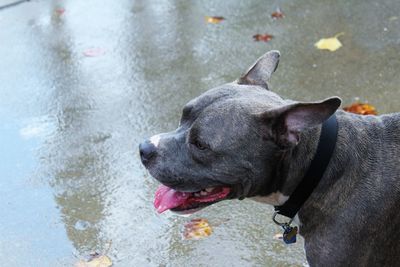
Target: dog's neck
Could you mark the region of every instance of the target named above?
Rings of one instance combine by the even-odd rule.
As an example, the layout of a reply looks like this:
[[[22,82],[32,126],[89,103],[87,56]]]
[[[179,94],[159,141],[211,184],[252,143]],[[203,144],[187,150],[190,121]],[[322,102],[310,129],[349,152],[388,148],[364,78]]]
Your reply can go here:
[[[306,173],[310,166],[311,162],[315,156],[321,131],[321,127],[316,127],[305,132],[301,133],[300,141],[298,145],[294,148],[286,152],[285,158],[282,162],[279,179],[282,181],[280,192],[285,196],[289,196],[293,193],[304,177]]]
[[[290,198],[282,205],[275,206],[276,213],[292,218],[295,216],[302,206],[312,193],[317,186],[324,175],[333,154],[336,145],[338,129],[338,124],[335,114],[323,123],[320,134],[317,149],[313,158],[305,174],[294,191],[290,194]]]
[[[318,146],[318,142],[321,131],[321,127],[317,127],[301,133],[299,144],[292,149],[288,150],[282,152],[280,162],[277,164],[274,176],[272,187],[273,187],[272,192],[267,193],[260,196],[252,197],[252,200],[259,202],[276,206],[284,204],[300,183],[304,177],[314,157]]]
[[[296,147],[281,152],[281,158],[276,167],[272,184],[270,184],[270,188],[268,193],[264,193],[259,196],[253,197],[251,199],[259,202],[276,206],[279,206],[285,203],[301,182],[310,166],[311,162],[315,155],[318,146],[318,142],[321,131],[321,127],[317,127],[301,133],[300,141]]]

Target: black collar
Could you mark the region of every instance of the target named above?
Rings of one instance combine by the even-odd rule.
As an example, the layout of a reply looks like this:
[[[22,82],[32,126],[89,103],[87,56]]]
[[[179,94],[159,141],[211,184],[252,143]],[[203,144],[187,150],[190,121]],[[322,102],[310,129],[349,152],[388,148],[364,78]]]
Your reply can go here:
[[[335,147],[337,139],[338,127],[338,123],[335,114],[323,123],[319,141],[315,156],[314,157],[307,172],[302,180],[290,197],[282,206],[275,206],[275,211],[280,214],[290,218],[294,217],[311,194],[321,179],[329,163]]]

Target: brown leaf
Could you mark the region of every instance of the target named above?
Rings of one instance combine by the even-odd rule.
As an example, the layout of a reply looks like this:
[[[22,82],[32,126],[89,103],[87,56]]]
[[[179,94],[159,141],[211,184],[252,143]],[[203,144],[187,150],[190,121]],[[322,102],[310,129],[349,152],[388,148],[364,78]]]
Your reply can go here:
[[[217,24],[223,21],[224,19],[225,21],[225,18],[221,16],[205,16],[205,19],[207,23],[216,24]]]
[[[282,12],[281,11],[279,7],[278,7],[276,11],[271,14],[271,17],[275,19],[280,19],[284,17],[284,13]]]
[[[377,115],[377,112],[375,107],[369,104],[357,102],[343,108],[345,111],[357,114],[364,115]]]
[[[254,40],[257,41],[262,41],[267,42],[271,40],[272,40],[273,36],[274,35],[267,34],[268,33],[264,34],[257,34],[253,35]]]
[[[185,224],[184,235],[185,239],[199,239],[210,236],[212,233],[212,229],[208,222],[208,220],[204,219],[192,219],[191,221]]]

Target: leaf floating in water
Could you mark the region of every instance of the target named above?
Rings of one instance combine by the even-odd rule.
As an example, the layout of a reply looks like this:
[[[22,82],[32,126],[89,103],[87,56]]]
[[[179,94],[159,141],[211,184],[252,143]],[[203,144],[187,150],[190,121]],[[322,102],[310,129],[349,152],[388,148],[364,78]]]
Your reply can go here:
[[[100,56],[105,54],[105,50],[101,48],[91,48],[89,49],[85,49],[87,50],[83,51],[83,55],[87,57],[95,57]]]
[[[205,19],[207,23],[216,24],[217,24],[223,21],[224,19],[225,21],[225,18],[221,16],[205,16]]]
[[[60,16],[64,14],[65,13],[65,9],[63,8],[57,8],[56,10],[55,8],[55,12],[54,10],[55,14],[56,14]]]
[[[284,13],[282,12],[281,11],[279,7],[278,7],[276,11],[271,14],[271,17],[275,19],[280,19],[284,17]]]
[[[375,107],[369,104],[356,102],[357,103],[354,103],[349,106],[344,107],[343,110],[353,113],[363,115],[377,115],[377,112]]]
[[[328,50],[332,52],[335,51],[341,47],[342,47],[342,43],[338,40],[339,35],[340,36],[345,34],[343,32],[337,34],[333,37],[320,39],[319,41],[315,43],[315,47],[316,47],[321,50]]]
[[[273,36],[274,35],[266,34],[255,34],[254,36],[253,34],[254,41],[262,41],[267,42],[271,40],[272,40]]]
[[[208,222],[208,220],[204,219],[192,219],[191,221],[185,224],[184,235],[185,239],[199,239],[207,237],[211,235],[212,233],[212,229]]]
[[[98,255],[87,261],[85,261],[81,260],[75,264],[75,267],[108,267],[112,266],[112,262],[109,257],[108,257],[104,255]]]

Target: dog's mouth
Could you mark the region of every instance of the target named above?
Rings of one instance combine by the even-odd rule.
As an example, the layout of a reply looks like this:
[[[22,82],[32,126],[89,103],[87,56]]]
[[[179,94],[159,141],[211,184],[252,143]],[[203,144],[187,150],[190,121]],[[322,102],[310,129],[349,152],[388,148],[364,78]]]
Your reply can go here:
[[[154,201],[154,205],[158,213],[161,213],[167,210],[169,210],[180,213],[191,213],[217,202],[228,198],[232,188],[225,186],[219,186],[207,188],[196,192],[184,192],[178,191],[164,185],[160,185],[156,192]]]

